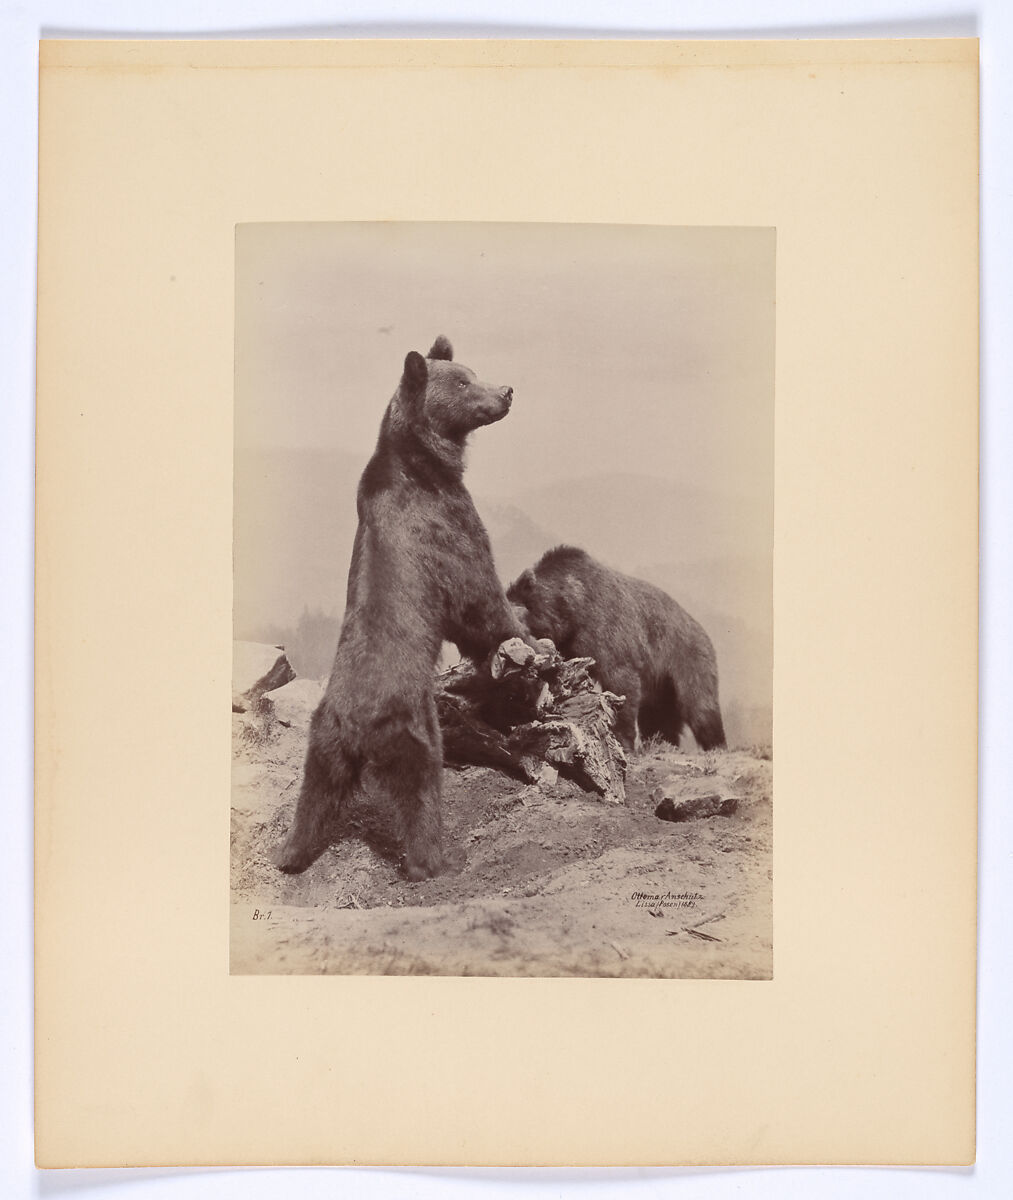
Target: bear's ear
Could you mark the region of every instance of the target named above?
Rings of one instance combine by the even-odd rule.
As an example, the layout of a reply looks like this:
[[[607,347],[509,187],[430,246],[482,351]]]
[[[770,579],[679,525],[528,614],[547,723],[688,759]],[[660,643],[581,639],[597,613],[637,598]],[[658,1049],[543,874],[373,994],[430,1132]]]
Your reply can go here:
[[[453,351],[452,346],[448,339],[443,335],[439,335],[427,355],[428,359],[439,360],[452,361],[453,357]]]
[[[412,395],[424,391],[428,380],[428,368],[425,359],[416,351],[410,351],[406,357],[404,365],[404,372],[402,382],[402,389]]]

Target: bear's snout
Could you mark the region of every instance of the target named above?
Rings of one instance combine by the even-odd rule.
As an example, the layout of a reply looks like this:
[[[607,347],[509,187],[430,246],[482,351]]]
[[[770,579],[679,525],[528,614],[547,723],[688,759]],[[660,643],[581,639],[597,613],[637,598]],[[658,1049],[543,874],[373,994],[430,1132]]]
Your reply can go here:
[[[485,402],[476,410],[475,419],[475,424],[491,424],[503,419],[510,412],[514,390],[509,386],[494,388],[489,388],[485,396]]]

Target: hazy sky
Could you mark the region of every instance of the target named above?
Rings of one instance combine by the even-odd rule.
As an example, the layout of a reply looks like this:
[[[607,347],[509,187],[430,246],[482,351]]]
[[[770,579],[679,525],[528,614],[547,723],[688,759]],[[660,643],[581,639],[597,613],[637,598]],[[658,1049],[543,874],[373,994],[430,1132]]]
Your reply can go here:
[[[236,435],[241,446],[333,446],[365,456],[371,452],[385,405],[396,387],[408,350],[426,351],[440,332],[452,340],[457,358],[490,384],[513,386],[516,400],[508,418],[472,437],[467,480],[473,492],[499,496],[555,479],[619,472],[652,475],[772,502],[775,231],[751,229],[505,224],[372,223],[243,225],[237,228]]]

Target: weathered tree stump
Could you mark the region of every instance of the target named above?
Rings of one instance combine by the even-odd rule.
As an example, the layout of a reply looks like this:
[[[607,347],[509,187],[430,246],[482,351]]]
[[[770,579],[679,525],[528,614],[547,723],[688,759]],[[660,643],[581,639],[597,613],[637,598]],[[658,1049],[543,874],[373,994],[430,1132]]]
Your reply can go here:
[[[550,641],[540,642],[538,652],[518,638],[502,643],[488,664],[478,665],[466,660],[437,676],[436,701],[442,731],[445,762],[457,765],[473,764],[494,766],[530,784],[557,772],[613,803],[625,803],[626,756],[613,732],[621,698],[603,690],[587,671],[593,659],[562,659]]]

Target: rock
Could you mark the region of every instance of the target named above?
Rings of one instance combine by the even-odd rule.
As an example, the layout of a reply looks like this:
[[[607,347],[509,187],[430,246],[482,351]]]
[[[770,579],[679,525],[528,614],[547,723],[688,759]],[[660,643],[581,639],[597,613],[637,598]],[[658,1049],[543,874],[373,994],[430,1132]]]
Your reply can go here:
[[[668,797],[662,799],[655,809],[655,816],[662,820],[678,822],[715,816],[730,816],[736,811],[739,802],[737,797],[723,797],[716,792],[705,795],[698,795],[676,802]],[[662,793],[661,789],[655,789],[651,794],[652,801],[657,800]]]
[[[324,693],[324,685],[318,681],[301,678],[295,678],[281,687],[266,693],[263,698],[271,703],[275,718],[285,726],[308,727],[313,712],[319,703]]]
[[[558,780],[558,770],[549,763],[546,762],[542,764],[538,774],[538,783],[542,786],[549,789],[554,788]]]
[[[252,700],[266,692],[279,688],[295,678],[295,673],[282,647],[236,640],[233,644],[233,711],[243,712],[249,708]]]

